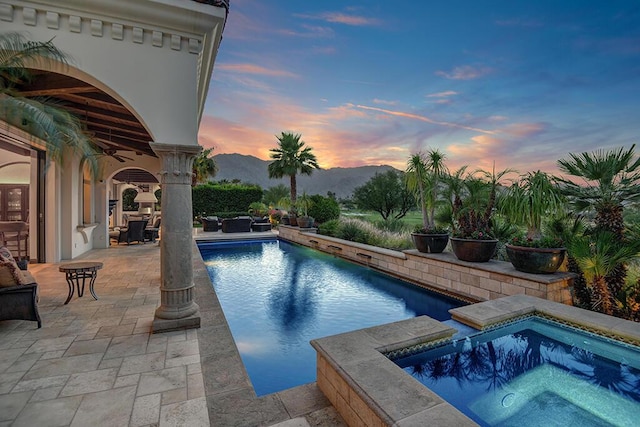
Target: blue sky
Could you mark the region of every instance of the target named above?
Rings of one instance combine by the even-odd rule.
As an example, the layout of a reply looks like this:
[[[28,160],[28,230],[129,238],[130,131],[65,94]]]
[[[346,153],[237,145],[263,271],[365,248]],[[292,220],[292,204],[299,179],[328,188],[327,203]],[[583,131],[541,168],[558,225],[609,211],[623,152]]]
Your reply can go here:
[[[387,164],[403,169],[410,154],[436,147],[446,154],[449,168],[464,166],[503,169],[510,167],[523,172],[539,169],[556,173],[556,161],[572,153],[630,146],[640,138],[640,1],[561,1],[401,0],[387,1],[233,0],[215,67],[199,138],[202,146],[215,148],[214,153],[242,153],[268,160],[269,150],[277,145],[276,134],[286,131],[302,134],[302,139],[314,149],[322,168]]]

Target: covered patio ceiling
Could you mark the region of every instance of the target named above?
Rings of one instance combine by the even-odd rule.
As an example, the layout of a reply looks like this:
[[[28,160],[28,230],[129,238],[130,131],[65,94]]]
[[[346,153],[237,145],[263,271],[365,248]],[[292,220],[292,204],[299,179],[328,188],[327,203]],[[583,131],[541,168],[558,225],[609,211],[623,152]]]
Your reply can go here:
[[[87,83],[69,76],[51,72],[33,70],[33,77],[31,81],[18,86],[19,94],[27,98],[46,98],[78,117],[84,125],[96,144],[103,153],[123,162],[127,159],[133,159],[135,155],[145,154],[150,156],[157,157],[148,144],[152,139],[149,133],[136,117],[124,106],[118,101],[103,91]],[[132,153],[126,156],[122,155],[123,151]]]

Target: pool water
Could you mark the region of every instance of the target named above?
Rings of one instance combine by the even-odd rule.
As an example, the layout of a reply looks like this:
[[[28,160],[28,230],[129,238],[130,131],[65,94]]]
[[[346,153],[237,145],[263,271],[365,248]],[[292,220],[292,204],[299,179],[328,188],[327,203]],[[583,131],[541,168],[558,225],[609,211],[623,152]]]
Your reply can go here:
[[[631,426],[640,423],[640,348],[605,338],[538,317],[531,317],[491,331],[482,333],[394,361],[415,378],[482,426],[610,426]]]
[[[233,336],[257,395],[267,394],[315,381],[316,377],[316,353],[309,343],[312,339],[405,319],[425,314],[439,320],[450,319],[449,309],[461,306],[463,302],[434,293],[367,268],[317,251],[283,241],[266,241],[198,243],[200,250]]]

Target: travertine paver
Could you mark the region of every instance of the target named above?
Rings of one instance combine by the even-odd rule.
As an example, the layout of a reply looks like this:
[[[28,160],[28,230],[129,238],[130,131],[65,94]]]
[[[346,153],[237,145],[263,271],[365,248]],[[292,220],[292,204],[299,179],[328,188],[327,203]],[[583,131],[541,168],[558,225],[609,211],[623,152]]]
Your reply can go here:
[[[255,426],[289,422],[280,427],[311,426],[343,426],[343,422],[314,384],[302,388],[260,398],[255,397],[223,315],[207,278],[200,276],[198,303],[201,307],[202,329],[154,334],[149,333],[154,312],[159,303],[160,261],[158,244],[118,246],[92,251],[76,260],[97,260],[105,264],[99,274],[95,286],[99,301],[88,295],[73,298],[66,306],[67,287],[64,277],[54,264],[33,264],[28,267],[40,285],[39,307],[44,326],[38,330],[34,321],[0,321],[0,426],[152,426]],[[236,412],[236,403],[220,399],[223,404],[215,407],[225,415],[216,419],[209,412],[209,401],[219,392],[226,393],[231,390],[247,390],[245,402],[263,413]],[[201,264],[195,269],[203,269],[202,260],[196,259]]]

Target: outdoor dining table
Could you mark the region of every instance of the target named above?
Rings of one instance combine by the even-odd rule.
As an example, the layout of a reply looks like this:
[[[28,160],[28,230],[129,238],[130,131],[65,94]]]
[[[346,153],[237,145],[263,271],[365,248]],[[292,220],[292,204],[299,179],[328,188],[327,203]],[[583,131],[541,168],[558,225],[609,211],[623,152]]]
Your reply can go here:
[[[74,293],[74,287],[77,288],[78,297],[83,297],[86,282],[88,279],[89,285],[89,290],[94,299],[99,300],[94,290],[94,285],[97,275],[97,271],[103,268],[103,263],[99,262],[77,262],[60,265],[58,270],[65,273],[67,283],[69,287],[69,293],[67,299],[64,304],[68,304]]]

